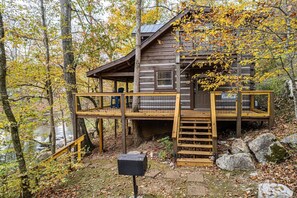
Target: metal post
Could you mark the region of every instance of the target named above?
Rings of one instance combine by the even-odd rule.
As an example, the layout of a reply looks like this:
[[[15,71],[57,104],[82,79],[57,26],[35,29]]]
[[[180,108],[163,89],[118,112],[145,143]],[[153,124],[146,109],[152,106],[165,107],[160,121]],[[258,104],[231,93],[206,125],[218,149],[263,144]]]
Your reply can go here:
[[[138,187],[136,183],[136,177],[137,176],[133,175],[133,184],[134,194],[134,198],[137,198],[138,194]]]

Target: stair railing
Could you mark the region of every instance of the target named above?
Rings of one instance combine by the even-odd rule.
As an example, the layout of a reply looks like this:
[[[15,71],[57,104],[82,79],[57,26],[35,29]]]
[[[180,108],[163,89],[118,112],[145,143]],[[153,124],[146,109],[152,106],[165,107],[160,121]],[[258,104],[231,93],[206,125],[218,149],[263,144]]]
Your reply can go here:
[[[174,155],[176,155],[177,151],[177,143],[179,134],[180,126],[181,112],[181,108],[180,93],[177,93],[176,96],[176,100],[174,116],[173,126],[172,135],[173,143],[173,147]]]
[[[76,148],[77,160],[77,162],[80,162],[82,158],[82,142],[84,141],[85,137],[85,135],[83,135],[81,136],[75,140],[71,142],[65,146],[56,151],[56,153],[52,155],[48,158],[43,161],[43,163],[48,163],[58,158],[64,154],[71,152],[72,148]]]
[[[211,120],[212,130],[213,148],[213,152],[216,159],[217,156],[217,133],[216,116],[216,105],[215,92],[211,92],[210,97],[211,114]]]

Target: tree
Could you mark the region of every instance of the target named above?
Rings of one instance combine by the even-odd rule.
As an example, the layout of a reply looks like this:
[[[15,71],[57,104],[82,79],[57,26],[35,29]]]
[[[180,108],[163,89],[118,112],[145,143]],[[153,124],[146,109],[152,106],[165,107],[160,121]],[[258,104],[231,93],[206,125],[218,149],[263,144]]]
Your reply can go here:
[[[47,93],[48,101],[50,108],[50,136],[51,146],[51,150],[53,154],[56,152],[56,135],[55,128],[54,115],[54,111],[53,107],[54,103],[53,92],[51,78],[50,56],[49,41],[47,29],[46,18],[45,10],[44,5],[44,1],[42,0],[40,0],[40,5],[42,22],[43,30],[43,38],[44,46],[46,50],[46,55],[45,53],[46,59],[46,81],[45,85]]]
[[[21,143],[19,136],[19,131],[18,124],[14,115],[11,108],[9,100],[8,95],[6,84],[6,71],[7,67],[6,62],[6,58],[4,42],[5,37],[5,33],[2,15],[2,10],[1,8],[0,15],[0,93],[2,105],[6,116],[9,122],[9,126],[12,140],[18,163],[18,165],[21,177],[21,182],[22,196],[24,197],[28,197],[28,198],[32,196],[30,191],[29,188],[29,183],[26,164],[23,153]]]
[[[60,21],[61,29],[62,42],[63,54],[63,61],[64,59],[63,68],[64,78],[66,82],[66,89],[67,101],[69,109],[71,113],[72,122],[76,119],[75,116],[74,98],[73,93],[77,93],[76,80],[76,66],[72,45],[71,21],[71,0],[60,0],[61,12],[61,23]],[[90,140],[88,135],[84,120],[80,119],[79,120],[79,126],[81,127],[81,131],[85,134],[86,134],[86,140],[85,142],[90,149],[94,149],[94,146]],[[79,134],[77,134],[74,130],[74,138],[77,138]]]
[[[141,0],[137,0],[136,5],[136,37],[135,56],[134,76],[134,80],[133,91],[134,93],[138,93],[140,91],[139,88],[139,76],[140,72],[141,52],[141,10],[142,2]],[[135,143],[136,145],[140,143],[141,141],[141,137],[139,129],[138,122],[136,121],[132,121],[133,128],[135,136]],[[139,102],[139,97],[135,97],[134,95],[132,103],[132,111],[137,112],[139,107],[138,108]]]
[[[271,77],[278,75],[285,76],[296,86],[296,62],[297,47],[296,43],[297,31],[297,17],[296,0],[288,1],[254,1],[246,0],[239,3],[227,2],[224,4],[212,4],[210,8],[210,12],[204,12],[205,8],[200,6],[196,2],[192,1],[187,4],[188,9],[192,10],[190,17],[177,22],[178,29],[184,32],[183,36],[185,41],[194,43],[195,47],[190,50],[183,48],[177,50],[193,55],[205,50],[212,52],[207,59],[207,63],[197,63],[196,66],[203,67],[211,65],[213,66],[203,74],[208,77],[198,81],[208,90],[214,90],[223,85],[228,84],[233,85],[241,90],[252,81],[258,83],[260,83]],[[240,75],[233,66],[237,64],[237,71],[246,66],[255,65],[256,75],[251,77]],[[295,112],[295,116],[297,119],[297,87],[293,85],[293,89]]]

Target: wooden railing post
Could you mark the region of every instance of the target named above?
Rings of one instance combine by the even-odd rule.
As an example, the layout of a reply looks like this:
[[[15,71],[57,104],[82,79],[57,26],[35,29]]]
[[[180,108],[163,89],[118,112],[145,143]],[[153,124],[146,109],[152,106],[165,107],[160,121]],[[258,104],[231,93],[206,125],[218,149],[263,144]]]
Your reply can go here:
[[[254,111],[255,107],[255,95],[251,95],[250,98],[250,110],[253,111]]]
[[[242,93],[239,91],[237,95],[236,108],[237,117],[236,122],[236,136],[237,138],[241,137],[242,133],[241,135],[241,123],[242,119],[241,121],[242,107]]]
[[[216,116],[216,107],[215,92],[211,92],[210,96],[211,110],[211,121],[212,129],[213,149],[213,153],[216,159],[217,157],[217,133]]]
[[[78,142],[77,147],[77,161],[80,162],[81,160],[81,142]]]
[[[174,157],[176,158],[177,150],[177,145],[179,133],[180,124],[181,114],[181,108],[180,97],[180,93],[177,93],[176,96],[175,110],[174,117],[173,128],[172,132],[173,148]]]
[[[274,124],[274,119],[275,115],[274,108],[274,93],[272,92],[267,96],[269,96],[268,99],[268,104],[269,120],[269,130],[271,130]]]
[[[122,130],[122,153],[127,153],[126,142],[126,120],[125,113],[126,109],[125,106],[126,108],[125,98],[125,94],[121,94],[120,99],[121,103],[120,101],[121,106],[120,104],[121,110],[121,114]]]
[[[73,129],[74,140],[75,139],[79,138],[78,137],[78,133],[77,128],[78,130],[77,123],[77,114],[78,110],[77,103],[78,105],[77,100],[77,96],[78,95],[74,94],[74,98],[72,99],[74,99],[73,103],[74,111],[72,117],[73,121],[72,119]]]

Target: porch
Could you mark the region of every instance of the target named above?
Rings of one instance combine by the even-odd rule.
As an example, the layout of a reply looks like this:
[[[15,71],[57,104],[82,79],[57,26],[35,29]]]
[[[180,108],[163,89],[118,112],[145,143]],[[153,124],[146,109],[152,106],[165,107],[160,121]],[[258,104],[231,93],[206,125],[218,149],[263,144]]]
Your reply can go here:
[[[75,121],[79,118],[99,118],[102,122],[102,119],[120,119],[122,126],[122,139],[123,145],[122,152],[126,154],[126,134],[128,130],[127,125],[128,120],[173,120],[172,137],[175,142],[175,152],[178,153],[178,142],[181,134],[183,134],[183,123],[187,123],[185,128],[184,134],[192,133],[190,135],[180,139],[187,139],[192,138],[197,139],[197,135],[207,134],[202,138],[211,139],[211,155],[216,155],[217,129],[217,121],[236,121],[237,129],[237,137],[241,136],[241,121],[267,121],[270,127],[272,126],[274,117],[273,92],[269,91],[258,90],[256,91],[242,91],[235,94],[219,91],[210,92],[210,108],[206,110],[187,109],[184,107],[179,93],[97,93],[75,94]],[[101,123],[99,128],[100,132],[99,137],[100,152],[103,152],[103,123]],[[135,112],[131,109],[133,96],[138,98],[138,111]],[[98,104],[95,108],[89,101],[90,98]],[[201,127],[201,123],[210,123],[207,127]],[[203,131],[199,134],[200,129],[207,129],[207,131]],[[205,147],[204,142],[201,146]],[[197,147],[197,142],[194,146]],[[201,140],[200,136],[198,139]]]

